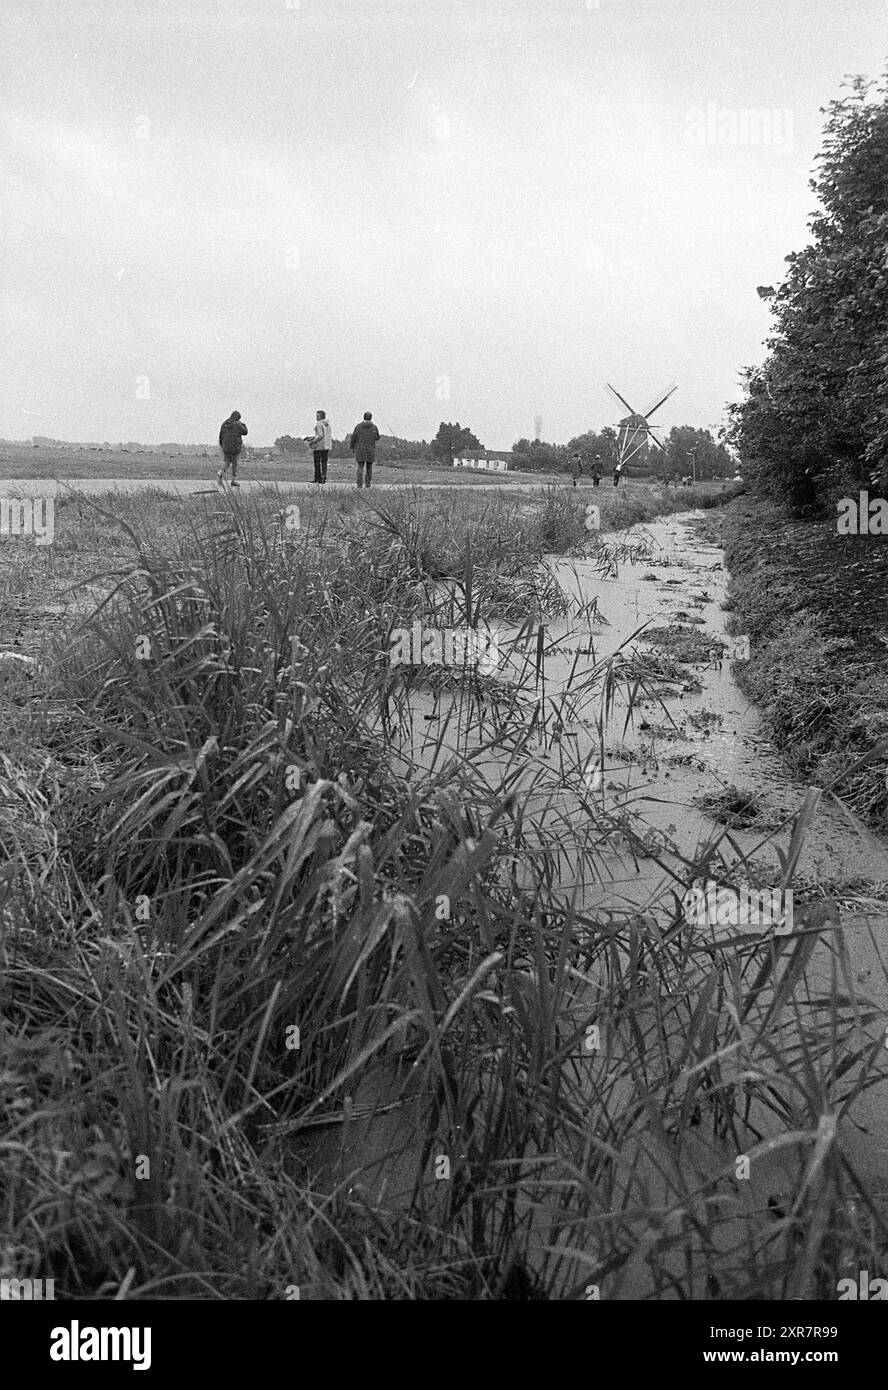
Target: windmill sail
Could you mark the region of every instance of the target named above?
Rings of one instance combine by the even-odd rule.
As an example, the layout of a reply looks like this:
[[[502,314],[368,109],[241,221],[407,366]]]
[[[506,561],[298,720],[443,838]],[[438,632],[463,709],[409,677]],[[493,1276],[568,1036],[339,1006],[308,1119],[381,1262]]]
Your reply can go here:
[[[646,408],[644,412],[645,419],[649,419],[651,415],[662,406],[677,389],[677,384],[673,383],[664,391],[666,392],[655,398],[655,402]]]
[[[626,401],[624,397],[611,386],[610,383],[605,383],[608,389],[616,399],[627,411],[631,415],[635,413],[632,406]]]

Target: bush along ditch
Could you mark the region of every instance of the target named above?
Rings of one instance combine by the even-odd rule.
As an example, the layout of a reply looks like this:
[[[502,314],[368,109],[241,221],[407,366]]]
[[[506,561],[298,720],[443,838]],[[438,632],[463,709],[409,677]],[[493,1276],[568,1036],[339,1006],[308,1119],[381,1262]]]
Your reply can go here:
[[[731,627],[750,637],[750,661],[736,664],[734,673],[745,692],[762,708],[774,740],[789,765],[801,777],[840,796],[846,807],[872,829],[888,833],[888,692],[888,630],[883,617],[888,596],[888,553],[878,537],[838,537],[834,522],[791,519],[780,501],[745,497],[733,503],[725,515],[725,561],[730,573]]]

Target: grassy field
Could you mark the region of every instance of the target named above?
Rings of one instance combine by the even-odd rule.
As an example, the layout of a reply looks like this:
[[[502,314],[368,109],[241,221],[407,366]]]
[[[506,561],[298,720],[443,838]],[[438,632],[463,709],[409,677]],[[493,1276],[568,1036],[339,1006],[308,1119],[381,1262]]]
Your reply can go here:
[[[0,538],[0,648],[38,652],[51,632],[68,631],[71,621],[97,589],[96,577],[131,562],[132,550],[124,523],[142,535],[154,537],[160,549],[173,545],[195,516],[217,513],[215,497],[179,498],[163,491],[162,478],[156,488],[105,499],[73,493],[58,497],[55,507],[55,544],[42,548],[14,537]],[[520,532],[534,556],[579,545],[585,537],[582,509],[589,499],[560,484],[539,503],[505,486],[501,494],[481,493],[472,501],[458,501],[454,491],[418,494],[426,499],[417,513],[426,517],[426,542],[430,549],[443,545],[456,528],[488,525],[506,529],[514,515],[536,518],[534,533]],[[653,490],[633,483],[617,490],[599,489],[595,495],[604,529],[617,530],[668,512],[694,505],[711,506],[724,496],[713,488]],[[298,493],[299,514],[307,526],[336,530],[349,519],[374,514],[375,497],[355,490],[345,493]],[[265,527],[277,528],[282,499],[273,488],[249,492]],[[428,507],[448,517],[447,526],[433,523]]]
[[[282,1300],[295,1284],[304,1299],[612,1299],[641,1284],[650,1298],[830,1298],[845,1271],[880,1268],[885,1219],[834,1143],[812,1147],[827,1117],[885,1073],[880,1028],[858,1010],[840,962],[829,999],[809,999],[798,986],[816,927],[790,942],[712,945],[680,925],[675,900],[662,903],[662,922],[581,907],[557,885],[565,844],[534,816],[525,779],[543,799],[569,784],[588,812],[571,827],[570,856],[594,874],[604,831],[579,768],[555,770],[531,751],[536,673],[498,685],[476,669],[393,668],[386,659],[391,631],[427,614],[446,583],[457,622],[518,621],[528,635],[571,607],[541,558],[590,546],[602,567],[615,563],[621,527],[656,511],[654,495],[602,499],[604,536],[590,541],[578,502],[564,488],[536,497],[465,493],[314,498],[290,534],[274,495],[179,500],[152,493],[115,499],[112,512],[72,498],[60,503],[55,547],[8,549],[4,620],[20,588],[38,605],[19,614],[21,645],[43,651],[36,675],[10,674],[2,687],[4,742],[0,763],[0,1103],[5,1108],[1,1272],[56,1278],[56,1296]],[[742,1201],[723,1147],[754,1150],[753,1107],[779,1115],[809,1158],[779,1211]],[[405,771],[399,758],[418,692],[447,688],[466,718],[455,749]],[[410,1132],[385,1154],[386,1169],[410,1174],[397,1201],[385,1199],[350,1160],[368,1105],[379,1095]],[[607,702],[645,675],[613,660],[578,697]],[[61,621],[41,624],[50,588]]]
[[[79,451],[22,445],[14,448],[0,448],[0,479],[43,477],[86,478],[179,478],[214,479],[220,462],[219,450],[209,449],[207,456],[108,450]],[[393,461],[381,456],[373,469],[376,482],[442,482],[451,485],[469,486],[478,482],[506,482],[506,475],[478,470],[452,468],[423,461]],[[312,457],[275,457],[270,460],[259,458],[241,463],[240,475],[245,480],[274,482],[309,481],[314,477]],[[355,465],[353,459],[334,459],[328,463],[328,480],[355,482]],[[521,474],[522,480],[538,482],[565,482],[565,475]]]
[[[15,446],[0,446],[0,482],[22,478],[109,479],[147,478],[161,480],[169,478],[214,479],[220,462],[218,450],[208,449],[208,457],[113,450],[68,450],[22,444]],[[567,473],[499,473],[470,469],[456,469],[424,460],[400,461],[386,459],[383,451],[374,467],[374,480],[379,483],[434,483],[463,486],[494,483],[505,486],[516,481],[558,486],[570,486]],[[245,480],[281,483],[310,481],[314,476],[311,457],[275,458],[259,458],[242,464],[240,476]],[[352,459],[330,459],[327,476],[331,482],[355,482],[355,466]],[[629,479],[620,488],[654,488],[653,482]],[[702,492],[721,492],[720,480],[696,485]],[[606,476],[598,490],[601,495],[614,489]],[[591,480],[584,475],[580,486],[591,489]]]

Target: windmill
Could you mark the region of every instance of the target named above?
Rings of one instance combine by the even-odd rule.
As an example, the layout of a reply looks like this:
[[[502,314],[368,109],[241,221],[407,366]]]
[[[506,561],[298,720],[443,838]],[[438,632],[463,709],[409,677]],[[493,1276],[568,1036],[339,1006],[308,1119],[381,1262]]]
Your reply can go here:
[[[652,441],[661,451],[665,452],[664,445],[654,432],[657,427],[650,424],[650,416],[663,405],[678,388],[674,382],[665,391],[654,398],[654,402],[643,412],[636,412],[629,404],[627,400],[607,382],[608,389],[621,406],[629,413],[619,421],[617,446],[618,466],[620,470],[640,452],[648,440]]]

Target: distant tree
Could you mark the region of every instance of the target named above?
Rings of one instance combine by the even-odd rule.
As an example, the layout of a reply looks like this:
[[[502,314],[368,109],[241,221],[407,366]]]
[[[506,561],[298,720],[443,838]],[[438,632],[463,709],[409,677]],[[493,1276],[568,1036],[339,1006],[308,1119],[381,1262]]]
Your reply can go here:
[[[512,449],[516,464],[520,469],[528,471],[557,471],[565,467],[568,455],[568,447],[548,443],[544,441],[521,438],[513,444]]]
[[[601,455],[601,464],[604,471],[611,471],[617,460],[617,433],[612,427],[606,426],[599,432],[590,430],[569,440],[566,449],[568,454],[578,450],[586,462],[591,465],[597,455]]]
[[[695,475],[699,479],[726,477],[732,476],[736,466],[724,446],[717,442],[709,430],[684,425],[673,427],[667,437],[665,458],[658,454],[655,461],[668,477]]]
[[[480,451],[484,448],[478,439],[468,427],[462,427],[458,421],[454,424],[442,421],[430,447],[434,457],[450,461],[463,452]]]
[[[427,458],[429,453],[429,446],[426,440],[419,441],[404,439],[399,437],[382,435],[379,447],[383,458],[391,460],[415,460]]]
[[[292,453],[298,453],[304,446],[304,442],[288,435],[283,435],[275,440],[275,446],[281,454]]]
[[[599,433],[598,438],[603,446],[600,451],[605,462],[609,462],[611,467],[617,462],[618,454],[617,447],[618,433],[613,427],[605,426]]]

